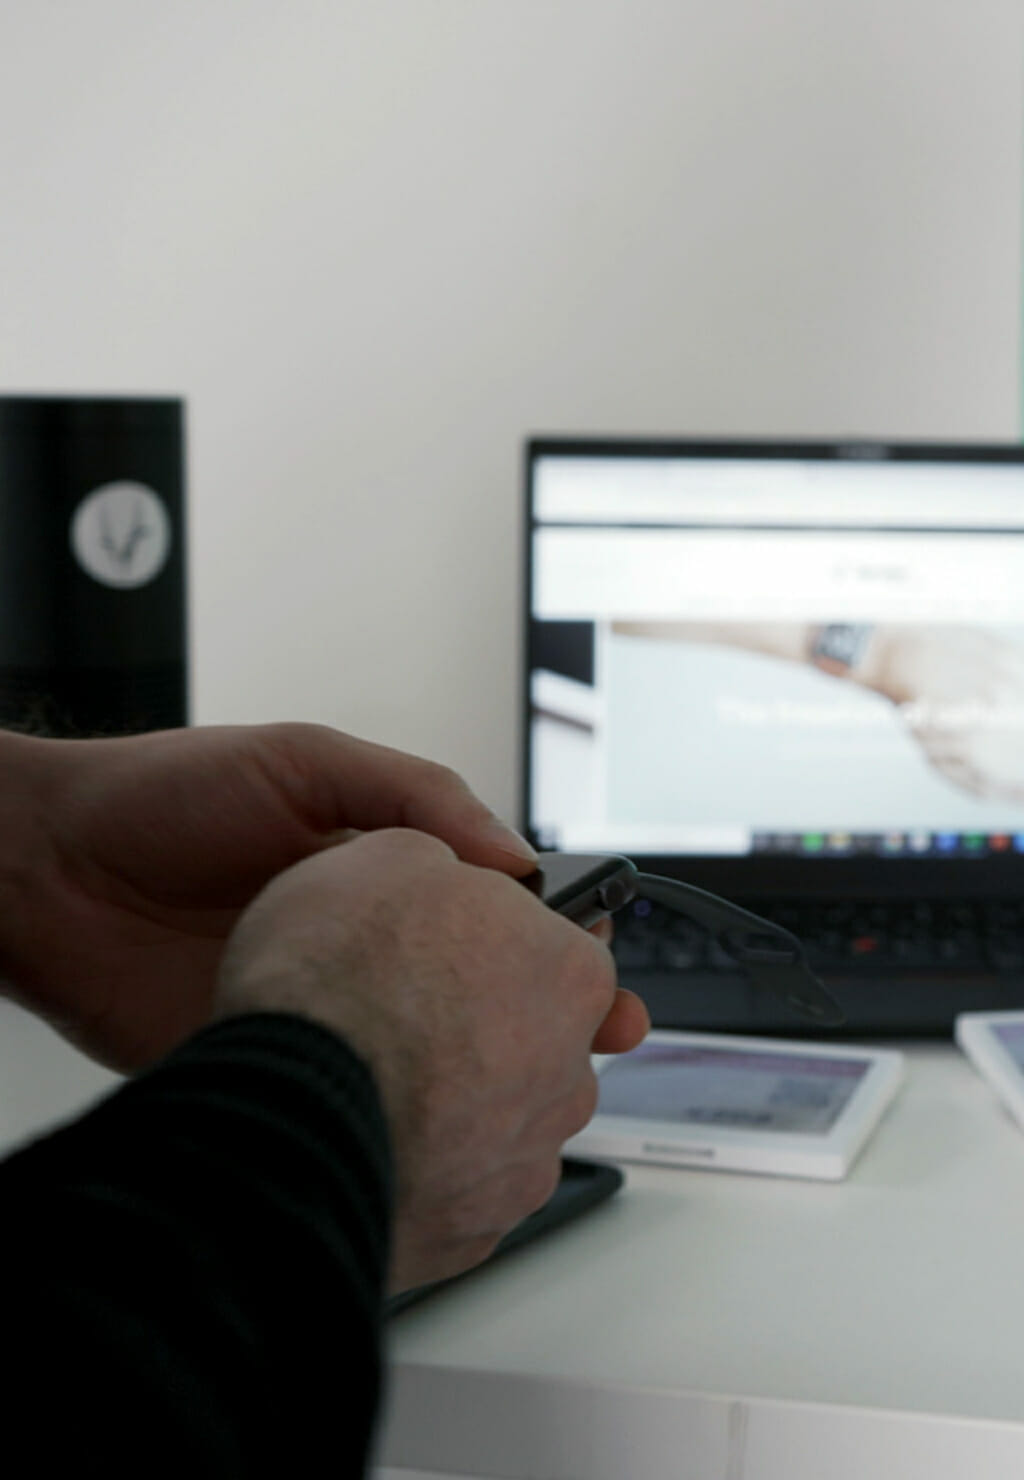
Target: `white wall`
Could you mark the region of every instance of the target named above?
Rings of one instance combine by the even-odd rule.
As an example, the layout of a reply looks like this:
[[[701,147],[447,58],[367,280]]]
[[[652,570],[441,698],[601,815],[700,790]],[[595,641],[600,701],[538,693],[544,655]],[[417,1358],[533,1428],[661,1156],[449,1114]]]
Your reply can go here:
[[[180,391],[190,398],[194,670],[198,721],[316,718],[453,762],[506,816],[514,813],[520,443],[527,431],[835,433],[1001,438],[1019,435],[1024,8],[1015,0],[215,0],[40,0],[3,9],[0,36],[0,390]]]

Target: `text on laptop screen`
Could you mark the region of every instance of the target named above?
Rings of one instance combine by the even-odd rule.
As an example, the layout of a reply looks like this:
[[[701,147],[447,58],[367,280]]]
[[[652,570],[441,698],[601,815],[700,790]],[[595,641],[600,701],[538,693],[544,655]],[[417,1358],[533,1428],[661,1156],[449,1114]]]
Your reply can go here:
[[[528,685],[530,714],[527,821],[544,847],[685,856],[767,853],[974,855],[1024,851],[1024,461],[988,460],[981,454],[890,457],[676,455],[548,451],[539,443],[530,460]]]

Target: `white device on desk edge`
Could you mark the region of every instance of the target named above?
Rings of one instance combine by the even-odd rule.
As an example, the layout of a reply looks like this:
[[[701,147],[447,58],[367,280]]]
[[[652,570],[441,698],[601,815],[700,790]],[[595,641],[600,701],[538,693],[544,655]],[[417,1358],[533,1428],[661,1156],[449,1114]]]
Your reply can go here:
[[[955,1040],[976,1069],[988,1083],[1022,1128],[1024,1128],[1024,1011],[1009,1010],[994,1012],[963,1013],[956,1018],[954,1032]]]
[[[899,1051],[713,1034],[653,1031],[636,1050],[621,1056],[594,1056],[600,1091],[597,1110],[589,1125],[566,1144],[567,1154],[725,1170],[833,1180],[843,1179],[896,1093],[904,1073],[904,1057]]]

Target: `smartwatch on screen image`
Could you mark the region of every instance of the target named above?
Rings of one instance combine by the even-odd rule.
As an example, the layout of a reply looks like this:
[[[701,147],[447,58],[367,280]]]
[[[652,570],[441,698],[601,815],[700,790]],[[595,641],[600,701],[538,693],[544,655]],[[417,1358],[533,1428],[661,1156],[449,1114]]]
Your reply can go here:
[[[835,677],[845,677],[862,659],[874,629],[871,624],[829,623],[817,628],[812,639],[810,653],[812,664]]]

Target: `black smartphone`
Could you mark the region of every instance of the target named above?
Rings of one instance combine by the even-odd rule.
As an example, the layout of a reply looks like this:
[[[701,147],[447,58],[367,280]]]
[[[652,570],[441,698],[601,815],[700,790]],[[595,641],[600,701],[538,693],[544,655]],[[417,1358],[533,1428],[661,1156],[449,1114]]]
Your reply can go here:
[[[635,896],[639,876],[635,866],[626,858],[613,855],[586,855],[545,852],[540,854],[537,870],[520,881],[548,906],[586,928],[625,905]]]

